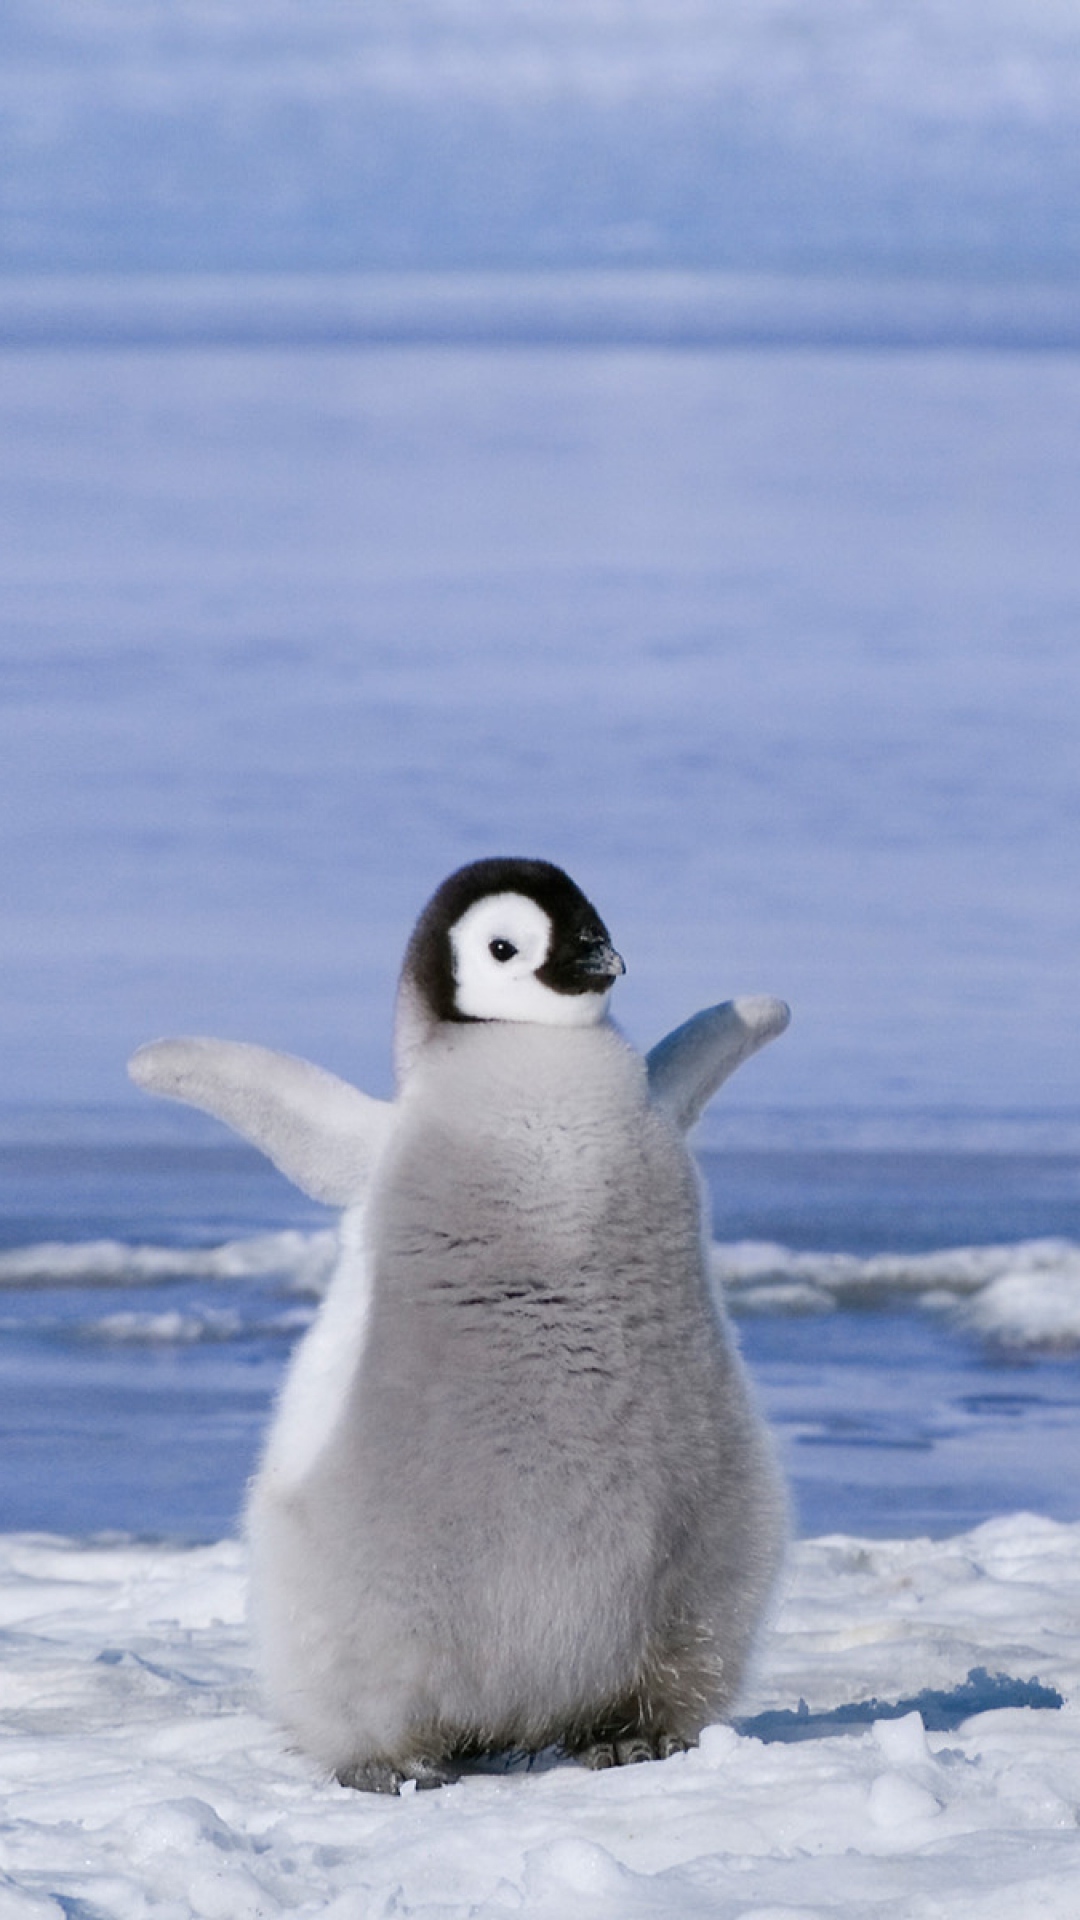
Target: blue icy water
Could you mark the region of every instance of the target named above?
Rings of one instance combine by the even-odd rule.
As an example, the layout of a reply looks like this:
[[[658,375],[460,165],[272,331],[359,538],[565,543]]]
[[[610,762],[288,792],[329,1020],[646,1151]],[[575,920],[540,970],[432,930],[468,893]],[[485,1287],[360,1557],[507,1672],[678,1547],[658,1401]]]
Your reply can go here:
[[[700,1132],[719,1240],[775,1249],[722,1256],[745,1347],[786,1444],[803,1526],[940,1531],[1019,1504],[1075,1518],[1077,1474],[1080,834],[1080,29],[1075,10],[1014,0],[806,0],[505,6],[502,0],[238,0],[133,8],[124,0],[12,0],[0,10],[0,1416],[0,1525],[211,1536],[231,1527],[285,1356],[325,1280],[330,1219],[213,1130],[140,1104],[122,1076],[130,1049],[159,1032],[215,1032],[299,1051],[385,1094],[394,973],[416,910],[451,866],[494,850],[554,857],[594,896],[629,963],[618,1018],[644,1047],[696,1008],[738,992],[779,992],[793,1004],[791,1031],[727,1087]]]
[[[75,1534],[119,1528],[146,1535],[208,1540],[233,1530],[289,1347],[312,1317],[329,1262],[331,1215],[299,1195],[253,1152],[215,1140],[210,1125],[177,1119],[140,1131],[129,1118],[109,1113],[65,1118],[66,1143],[56,1141],[57,1117],[39,1121],[36,1138],[0,1145],[0,1528],[40,1528]],[[916,1257],[946,1245],[964,1247],[989,1234],[1012,1242],[1035,1231],[1080,1242],[1080,1156],[775,1151],[712,1152],[702,1156],[719,1241],[784,1239],[789,1248],[870,1253],[885,1244],[901,1259],[890,1285],[880,1286],[864,1260],[861,1297],[833,1312],[748,1311],[732,1292],[743,1347],[783,1448],[801,1530],[943,1534],[1017,1507],[1074,1518],[1080,1459],[1080,1323],[1063,1349],[1000,1342],[962,1324],[963,1287],[944,1314],[911,1293]]]

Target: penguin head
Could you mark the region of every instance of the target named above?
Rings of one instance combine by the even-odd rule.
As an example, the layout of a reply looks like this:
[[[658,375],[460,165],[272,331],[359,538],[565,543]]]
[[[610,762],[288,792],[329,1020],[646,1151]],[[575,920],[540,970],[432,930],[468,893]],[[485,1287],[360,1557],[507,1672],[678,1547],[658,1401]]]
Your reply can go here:
[[[402,1012],[410,1015],[407,1023],[498,1021],[567,1026],[595,1025],[605,1017],[610,988],[625,968],[596,909],[562,870],[547,862],[505,857],[477,861],[454,872],[440,887],[422,913],[407,948],[402,974]]]

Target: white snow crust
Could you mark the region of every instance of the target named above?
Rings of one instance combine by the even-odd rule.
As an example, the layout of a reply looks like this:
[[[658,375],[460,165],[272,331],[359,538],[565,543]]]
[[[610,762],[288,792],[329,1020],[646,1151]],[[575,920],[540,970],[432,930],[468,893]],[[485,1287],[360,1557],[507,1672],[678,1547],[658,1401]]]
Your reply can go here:
[[[244,1624],[244,1553],[235,1541],[199,1549],[15,1535],[0,1538],[0,1792],[0,1915],[10,1920],[269,1920],[278,1915],[346,1920],[496,1920],[518,1915],[599,1920],[839,1920],[1015,1919],[1022,1914],[1073,1920],[1080,1907],[1080,1527],[1017,1514],[945,1541],[818,1538],[793,1548],[785,1595],[764,1643],[746,1714],[807,1702],[811,1712],[960,1685],[973,1667],[1055,1686],[1066,1699],[1062,1709],[1015,1707],[977,1713],[953,1732],[927,1733],[917,1712],[860,1730],[786,1744],[708,1728],[697,1751],[660,1763],[593,1775],[564,1762],[516,1772],[474,1772],[449,1789],[387,1800],[331,1785],[258,1711]]]

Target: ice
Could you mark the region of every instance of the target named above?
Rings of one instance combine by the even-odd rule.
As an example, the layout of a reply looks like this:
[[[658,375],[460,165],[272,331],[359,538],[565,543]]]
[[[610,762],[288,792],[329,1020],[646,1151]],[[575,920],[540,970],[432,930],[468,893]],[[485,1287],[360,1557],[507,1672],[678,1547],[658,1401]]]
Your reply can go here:
[[[743,1707],[747,1715],[807,1703],[810,1712],[937,1689],[968,1703],[969,1717],[941,1732],[927,1731],[918,1712],[804,1740],[760,1739],[724,1726],[707,1730],[697,1751],[655,1764],[595,1775],[550,1759],[532,1770],[474,1770],[453,1788],[391,1800],[354,1794],[325,1780],[258,1711],[244,1625],[244,1555],[235,1541],[195,1550],[7,1535],[0,1539],[0,1612],[4,1641],[0,1774],[8,1807],[0,1852],[0,1912],[14,1917],[94,1914],[96,1920],[270,1920],[276,1915],[443,1920],[583,1912],[619,1920],[780,1915],[1014,1920],[1028,1911],[1072,1920],[1080,1887],[1076,1831],[1080,1784],[1080,1642],[1080,1528],[1015,1514],[946,1541],[867,1541],[836,1534],[793,1549],[788,1580]],[[972,1669],[1057,1688],[1065,1706],[970,1709]]]
[[[1022,1258],[978,1293],[968,1307],[967,1318],[979,1332],[1007,1345],[1071,1349],[1080,1344],[1080,1250],[1071,1248],[1069,1257],[1058,1265],[1033,1268]]]
[[[900,1303],[946,1314],[991,1342],[1008,1347],[1070,1350],[1080,1346],[1080,1246],[1066,1239],[1051,1238],[1020,1243],[862,1256],[849,1253],[802,1251],[764,1242],[717,1243],[711,1250],[713,1280],[736,1315],[794,1315]],[[268,1324],[261,1296],[244,1294],[250,1282],[276,1278],[292,1293],[318,1299],[325,1291],[336,1257],[337,1235],[331,1228],[310,1233],[288,1230],[229,1241],[215,1247],[177,1247],[91,1241],[41,1243],[0,1252],[0,1293],[65,1288],[90,1289],[168,1287],[181,1281],[209,1281],[219,1290],[233,1289],[243,1311],[208,1304],[198,1309],[204,1338],[251,1332],[254,1312]],[[147,1317],[135,1310],[101,1317],[92,1323],[101,1337],[168,1339],[170,1323],[177,1341],[195,1337],[192,1320],[165,1312]],[[278,1313],[272,1321],[286,1329],[290,1315]]]
[[[1080,1247],[1067,1240],[1049,1239],[1002,1246],[948,1248],[928,1253],[882,1254],[863,1257],[845,1253],[800,1252],[764,1243],[746,1243],[713,1247],[712,1274],[737,1313],[829,1312],[841,1306],[880,1305],[891,1299],[910,1301],[932,1311],[947,1312],[988,1339],[1005,1346],[1073,1349],[1080,1344]]]
[[[197,1314],[186,1314],[176,1310],[153,1314],[123,1312],[105,1316],[89,1323],[87,1330],[89,1337],[120,1344],[159,1345],[187,1344],[195,1341],[234,1338],[240,1329],[240,1315],[210,1310]]]
[[[336,1253],[336,1233],[329,1229],[309,1234],[291,1230],[248,1237],[207,1249],[126,1244],[118,1241],[45,1243],[0,1252],[0,1288],[148,1286],[189,1278],[226,1282],[249,1280],[259,1276],[284,1274],[297,1286],[318,1291],[325,1285]]]

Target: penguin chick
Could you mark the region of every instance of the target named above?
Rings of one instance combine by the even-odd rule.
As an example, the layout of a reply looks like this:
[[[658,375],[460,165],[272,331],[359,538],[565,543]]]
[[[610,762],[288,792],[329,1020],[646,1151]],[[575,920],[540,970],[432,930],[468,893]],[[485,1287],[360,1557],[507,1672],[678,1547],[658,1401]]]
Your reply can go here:
[[[253,1624],[266,1691],[282,1719],[341,1782],[374,1791],[440,1784],[469,1753],[560,1745],[596,1766],[662,1755],[693,1743],[703,1725],[729,1711],[783,1551],[784,1496],[767,1434],[755,1410],[723,1310],[709,1292],[697,1179],[682,1137],[722,1077],[787,1022],[781,1002],[735,1002],[694,1017],[643,1061],[607,1020],[610,990],[624,968],[596,911],[567,875],[544,862],[495,858],[450,875],[421,915],[404,956],[396,1025],[399,1095],[391,1108],[289,1058],[218,1042],[158,1042],[135,1057],[139,1082],[229,1117],[309,1189],[367,1202],[345,1215],[341,1262],[324,1306],[292,1366],[248,1508]]]

